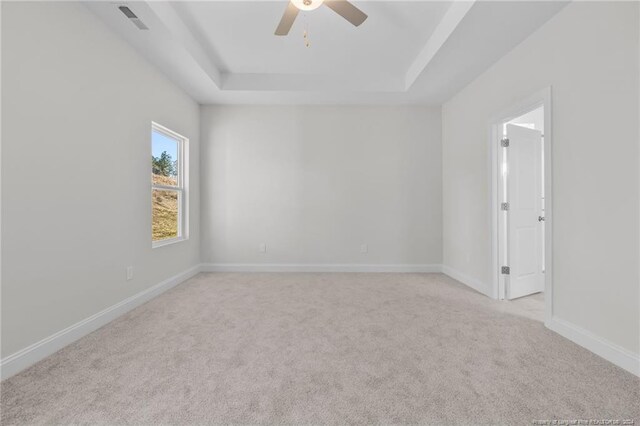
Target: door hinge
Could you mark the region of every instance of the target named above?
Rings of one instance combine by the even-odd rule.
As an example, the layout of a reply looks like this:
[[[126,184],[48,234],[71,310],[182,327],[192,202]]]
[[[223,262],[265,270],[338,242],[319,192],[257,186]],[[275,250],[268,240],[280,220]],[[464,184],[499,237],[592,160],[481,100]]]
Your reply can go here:
[[[504,138],[502,139],[501,140],[501,146],[504,147],[509,147],[509,140],[508,138]]]
[[[501,273],[505,275],[509,275],[510,273],[510,267],[508,266],[502,266],[501,269]]]
[[[508,211],[510,208],[509,202],[504,202],[502,203],[501,204],[501,210],[504,211]]]

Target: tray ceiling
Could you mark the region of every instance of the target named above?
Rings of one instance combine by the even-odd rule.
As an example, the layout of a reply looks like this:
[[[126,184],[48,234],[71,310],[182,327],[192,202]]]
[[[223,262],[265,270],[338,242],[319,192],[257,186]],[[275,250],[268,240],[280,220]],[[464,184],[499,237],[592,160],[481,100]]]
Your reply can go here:
[[[197,1],[112,3],[92,1],[84,3],[109,26],[201,104],[268,103],[322,104],[331,103],[370,104],[383,103],[412,104],[441,104],[559,11],[567,2],[513,1],[353,1],[369,17],[361,26],[354,27],[327,7],[300,13],[288,36],[277,37],[273,33],[288,2],[284,1]],[[117,6],[127,5],[149,29],[141,30],[122,14]],[[311,42],[310,48],[305,46],[303,35],[305,29]]]

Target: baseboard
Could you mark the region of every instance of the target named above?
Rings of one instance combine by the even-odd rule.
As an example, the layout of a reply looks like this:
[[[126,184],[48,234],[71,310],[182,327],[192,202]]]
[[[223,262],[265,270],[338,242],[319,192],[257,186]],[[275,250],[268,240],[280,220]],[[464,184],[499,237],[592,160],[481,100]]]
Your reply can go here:
[[[103,326],[136,307],[146,302],[186,280],[194,276],[200,272],[200,264],[189,269],[126,299],[48,337],[0,360],[0,378],[3,380],[21,371]]]
[[[21,371],[110,322],[131,310],[201,272],[385,272],[408,273],[428,273],[441,272],[479,292],[490,297],[485,284],[448,266],[435,264],[431,265],[377,265],[355,264],[201,264],[193,267],[120,302],[5,358],[0,361],[0,378],[3,380]],[[605,340],[584,329],[559,318],[555,317],[545,324],[551,330],[639,377],[640,377],[640,356],[626,349]]]
[[[202,272],[382,272],[405,273],[426,273],[441,272],[441,265],[437,264],[235,264],[208,263],[202,265]]]
[[[545,323],[546,327],[555,332],[592,352],[617,366],[622,368],[635,375],[640,377],[640,355],[630,351],[606,340],[584,329],[569,322],[553,316],[553,318]]]
[[[450,277],[464,284],[478,292],[487,296],[491,298],[494,298],[491,291],[486,284],[479,280],[475,278],[469,276],[449,266],[443,265],[442,266],[441,272]]]

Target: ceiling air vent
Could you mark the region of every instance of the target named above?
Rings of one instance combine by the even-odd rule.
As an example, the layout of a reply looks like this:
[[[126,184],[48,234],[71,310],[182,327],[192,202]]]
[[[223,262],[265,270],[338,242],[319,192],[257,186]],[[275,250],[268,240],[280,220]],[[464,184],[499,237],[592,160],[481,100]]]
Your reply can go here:
[[[141,30],[148,30],[148,27],[126,6],[118,6],[119,10],[129,19],[133,22],[136,27]]]

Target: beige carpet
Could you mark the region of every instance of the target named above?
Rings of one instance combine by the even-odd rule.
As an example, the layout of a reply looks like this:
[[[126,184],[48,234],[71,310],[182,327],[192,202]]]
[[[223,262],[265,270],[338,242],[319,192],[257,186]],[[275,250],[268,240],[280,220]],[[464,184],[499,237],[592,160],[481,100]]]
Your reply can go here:
[[[517,313],[516,306],[490,300],[439,274],[202,274],[146,304],[2,384],[2,424],[45,423],[159,424],[215,423],[256,424],[488,424],[526,424],[545,419],[633,419],[640,423],[640,380],[552,332],[540,322]]]

